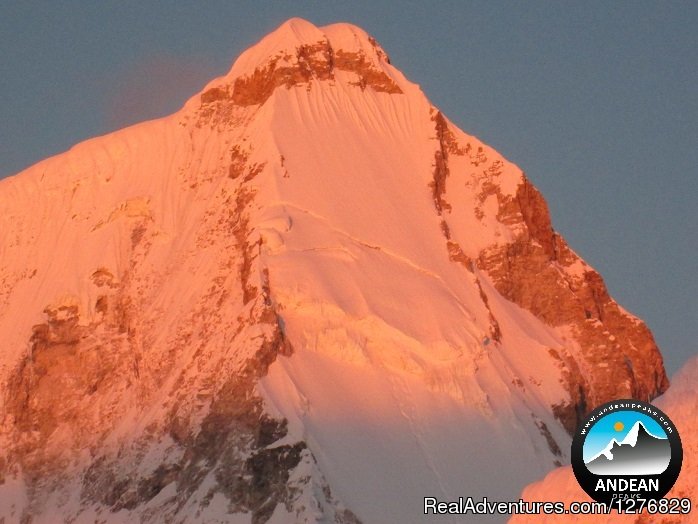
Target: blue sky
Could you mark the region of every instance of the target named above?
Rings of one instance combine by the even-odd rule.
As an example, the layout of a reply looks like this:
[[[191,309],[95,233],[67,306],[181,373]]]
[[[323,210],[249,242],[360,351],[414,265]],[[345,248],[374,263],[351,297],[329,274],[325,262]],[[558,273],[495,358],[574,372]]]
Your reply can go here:
[[[666,433],[656,421],[647,415],[636,411],[616,411],[599,420],[592,428],[589,432],[584,442],[583,449],[583,460],[587,462],[604,449],[609,442],[614,438],[619,442],[622,441],[634,425],[636,421],[641,421],[649,433],[658,438],[667,438]],[[614,425],[619,421],[624,425],[621,431],[614,430]]]
[[[3,2],[0,16],[0,177],[10,175],[79,141],[143,120],[171,113],[211,78],[225,72],[239,53],[289,17],[300,16],[320,25],[337,21],[352,21],[374,35],[409,79],[421,85],[427,96],[464,130],[483,139],[521,167],[549,200],[554,225],[581,256],[601,272],[613,296],[625,307],[647,321],[663,351],[669,373],[698,351],[697,293],[698,227],[695,210],[698,194],[698,2],[466,2],[284,2],[162,1],[40,2]]]

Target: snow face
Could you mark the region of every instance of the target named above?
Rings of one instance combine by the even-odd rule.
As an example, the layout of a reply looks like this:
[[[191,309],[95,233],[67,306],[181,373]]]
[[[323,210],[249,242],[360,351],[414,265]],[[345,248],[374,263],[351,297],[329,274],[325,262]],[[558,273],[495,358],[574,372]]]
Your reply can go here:
[[[12,522],[25,515],[46,523],[59,516],[77,521],[160,522],[165,520],[287,522],[423,522],[423,496],[514,499],[522,486],[568,460],[569,436],[559,420],[579,407],[569,393],[602,394],[586,386],[574,320],[554,322],[507,299],[498,289],[500,266],[489,264],[485,255],[514,244],[541,251],[549,216],[520,170],[486,145],[457,129],[394,67],[378,44],[358,27],[343,23],[321,28],[294,18],[243,54],[224,77],[215,79],[176,114],[82,143],[0,184],[0,330],[4,343],[0,357],[2,470],[0,515]],[[561,289],[585,289],[586,267],[569,249],[565,259],[542,261],[559,278]]]
[[[508,316],[511,305],[493,298],[492,305],[509,338],[508,344],[487,343],[491,322],[472,273],[449,260],[428,189],[435,147],[432,109],[424,97],[393,96],[339,86],[334,89],[292,89],[275,93],[271,125],[279,155],[277,182],[271,187],[260,189],[259,200],[268,203],[262,215],[263,262],[269,268],[272,297],[281,308],[287,334],[294,344],[294,357],[274,365],[262,383],[268,398],[313,444],[318,462],[336,493],[366,522],[420,521],[424,493],[435,493],[449,500],[463,492],[513,497],[511,487],[554,460],[565,460],[552,454],[536,423],[545,423],[563,449],[568,438],[551,416],[548,406],[564,396],[558,380],[559,372],[547,354],[546,344],[556,344],[556,335],[536,321],[521,329],[523,312]],[[517,466],[505,484],[500,477],[472,474],[515,459]],[[516,376],[533,392],[526,394],[513,382]],[[473,228],[470,236],[477,242],[486,234]],[[308,108],[318,108],[317,118],[307,119]],[[529,451],[523,461],[519,452],[522,441]]]

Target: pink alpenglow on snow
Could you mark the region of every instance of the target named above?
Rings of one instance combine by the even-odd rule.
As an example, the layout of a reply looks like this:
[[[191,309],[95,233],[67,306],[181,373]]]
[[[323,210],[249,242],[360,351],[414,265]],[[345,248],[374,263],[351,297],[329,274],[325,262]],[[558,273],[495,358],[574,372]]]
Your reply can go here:
[[[173,115],[87,141],[0,182],[0,407],[0,517],[9,522],[269,522],[424,523],[423,497],[454,500],[463,495],[513,501],[524,486],[569,461],[570,431],[593,405],[618,397],[652,398],[668,388],[661,356],[647,326],[611,299],[601,277],[553,230],[545,200],[519,169],[487,145],[458,129],[394,66],[376,40],[350,23],[320,27],[292,18],[239,57],[228,74],[212,81]]]

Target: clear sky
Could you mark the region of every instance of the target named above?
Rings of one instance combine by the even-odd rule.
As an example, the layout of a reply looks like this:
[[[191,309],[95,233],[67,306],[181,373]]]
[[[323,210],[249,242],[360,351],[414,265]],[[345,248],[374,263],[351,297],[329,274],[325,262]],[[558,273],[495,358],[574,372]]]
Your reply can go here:
[[[521,167],[547,198],[555,226],[581,256],[601,272],[614,298],[648,323],[662,349],[670,374],[698,350],[698,219],[698,2],[619,1],[615,2],[477,2],[309,1],[294,5],[290,2],[152,1],[49,2],[28,0],[0,3],[0,177],[10,175],[75,143],[139,121],[169,114],[213,77],[225,73],[236,56],[286,19],[297,15],[319,25],[340,21],[353,22],[373,34],[391,56],[392,62],[462,129],[483,139]]]

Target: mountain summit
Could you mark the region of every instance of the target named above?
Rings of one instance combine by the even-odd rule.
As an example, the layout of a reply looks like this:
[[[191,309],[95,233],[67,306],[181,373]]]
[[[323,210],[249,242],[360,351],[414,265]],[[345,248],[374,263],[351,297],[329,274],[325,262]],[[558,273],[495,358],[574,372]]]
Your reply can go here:
[[[175,114],[85,142],[0,183],[0,305],[2,425],[0,429],[0,516],[9,522],[306,522],[368,523],[423,522],[423,497],[453,500],[462,495],[512,501],[525,484],[568,460],[569,433],[590,407],[613,398],[652,398],[668,386],[659,352],[648,328],[611,299],[601,277],[569,248],[552,227],[545,200],[519,169],[481,141],[460,131],[397,70],[377,41],[352,24],[321,27],[293,18],[241,55],[228,74],[214,80]]]

